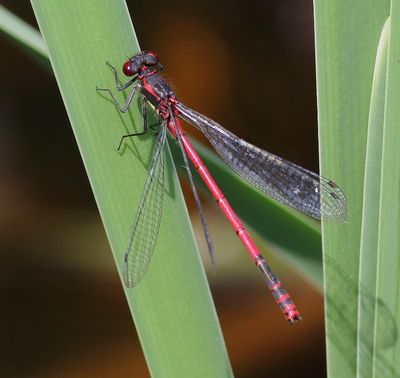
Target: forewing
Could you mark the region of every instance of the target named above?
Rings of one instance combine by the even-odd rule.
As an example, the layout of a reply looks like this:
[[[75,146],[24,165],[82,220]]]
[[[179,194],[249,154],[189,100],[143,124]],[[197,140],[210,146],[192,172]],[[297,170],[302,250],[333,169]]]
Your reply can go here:
[[[333,182],[295,164],[252,145],[236,136],[212,120],[178,102],[176,106],[180,117],[203,132],[219,155],[235,172],[254,186],[273,198],[302,212],[314,218],[332,221],[343,221],[346,217],[346,199],[340,188]]]
[[[124,278],[127,287],[133,287],[138,284],[147,270],[153,254],[158,235],[161,219],[163,205],[164,187],[164,146],[166,138],[166,127],[162,126],[155,145],[153,151],[152,159],[134,223],[131,232],[125,255],[125,271]]]

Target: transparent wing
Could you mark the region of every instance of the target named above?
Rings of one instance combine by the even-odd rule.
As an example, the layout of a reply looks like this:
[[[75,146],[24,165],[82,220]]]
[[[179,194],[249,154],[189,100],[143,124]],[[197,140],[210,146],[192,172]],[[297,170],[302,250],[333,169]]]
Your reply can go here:
[[[203,132],[219,155],[235,172],[254,186],[273,198],[302,212],[314,218],[340,222],[346,219],[346,199],[341,189],[333,182],[293,163],[254,146],[236,136],[212,120],[178,102],[176,106],[180,117]]]
[[[138,284],[147,270],[151,260],[157,239],[160,225],[163,205],[164,187],[164,146],[166,138],[166,128],[165,124],[161,129],[154,148],[151,163],[146,181],[130,236],[124,259],[125,267],[124,277],[126,286],[131,288]]]

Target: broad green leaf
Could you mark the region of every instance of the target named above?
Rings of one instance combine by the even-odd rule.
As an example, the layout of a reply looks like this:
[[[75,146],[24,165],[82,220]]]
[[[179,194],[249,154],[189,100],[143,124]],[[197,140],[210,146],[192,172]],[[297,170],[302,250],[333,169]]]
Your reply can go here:
[[[130,114],[120,115],[108,97],[96,92],[95,87],[114,87],[114,77],[104,63],[109,60],[119,68],[126,57],[140,50],[124,1],[106,0],[98,2],[72,0],[64,1],[31,0],[43,38],[48,48],[51,62],[92,187],[120,275],[123,268],[123,258],[130,230],[146,177],[154,138],[150,135],[127,142],[121,153],[116,150],[121,135],[141,127],[141,119],[138,104],[133,104]],[[152,376],[175,377],[224,377],[232,374],[224,343],[190,225],[187,212],[169,151],[166,151],[167,168],[163,218],[154,257],[145,277],[134,290],[124,289]],[[119,95],[120,102],[125,99]]]
[[[351,377],[356,375],[357,345],[357,315],[360,243],[366,142],[373,73],[376,59],[377,48],[382,29],[389,12],[389,1],[359,0],[352,1],[338,0],[314,0],[316,50],[317,88],[321,170],[322,174],[333,179],[345,192],[348,204],[348,213],[347,222],[343,224],[322,224],[326,323],[327,368],[329,377]]]

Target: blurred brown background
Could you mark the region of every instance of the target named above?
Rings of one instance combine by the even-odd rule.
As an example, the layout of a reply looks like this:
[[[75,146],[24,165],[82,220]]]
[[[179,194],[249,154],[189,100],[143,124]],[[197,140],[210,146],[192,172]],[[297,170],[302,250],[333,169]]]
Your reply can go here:
[[[23,53],[15,44],[1,35],[0,150],[0,286],[1,313],[0,376],[9,377],[148,377],[148,373],[83,166],[54,78]],[[141,47],[157,51],[180,99],[189,106],[215,119],[227,128],[250,142],[314,170],[318,169],[312,0],[248,0],[185,2],[180,0],[148,2],[127,1]],[[279,260],[273,262],[304,315],[304,322],[297,327],[288,327],[266,291],[260,278],[243,253],[239,241],[234,238],[226,222],[213,206],[205,205],[218,254],[217,277],[210,276],[210,284],[236,377],[325,377],[325,357],[322,296]],[[29,2],[2,1],[1,4],[36,26]],[[193,213],[193,220],[202,250],[204,250],[197,218]],[[53,157],[62,155],[62,161]]]

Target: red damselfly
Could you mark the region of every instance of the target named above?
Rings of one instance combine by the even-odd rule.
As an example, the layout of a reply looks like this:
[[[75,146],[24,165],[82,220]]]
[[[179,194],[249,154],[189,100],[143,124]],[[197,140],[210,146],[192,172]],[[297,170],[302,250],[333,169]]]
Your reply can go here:
[[[333,182],[297,165],[254,146],[239,138],[209,118],[187,107],[177,100],[176,94],[163,77],[159,75],[162,70],[157,54],[151,51],[143,51],[129,58],[123,65],[123,73],[132,79],[121,85],[115,67],[107,63],[114,73],[117,91],[122,91],[131,87],[125,104],[121,107],[110,89],[96,88],[109,93],[120,112],[127,112],[136,92],[140,90],[143,121],[143,131],[125,135],[121,138],[119,148],[125,138],[146,134],[148,130],[147,110],[149,102],[155,108],[161,121],[161,128],[156,141],[149,170],[128,244],[125,255],[125,284],[129,287],[133,287],[141,280],[149,265],[156,243],[162,212],[164,188],[164,147],[166,139],[167,129],[178,142],[181,149],[186,169],[202,224],[212,261],[214,261],[214,252],[208,228],[194,183],[188,161],[189,159],[205,183],[245,247],[252,260],[258,268],[263,278],[287,320],[292,324],[301,320],[300,314],[291,298],[258,249],[254,242],[207,169],[183,130],[179,118],[194,126],[206,136],[217,153],[236,173],[260,190],[273,198],[314,218],[335,221],[343,221],[346,216],[346,199],[340,188]]]

